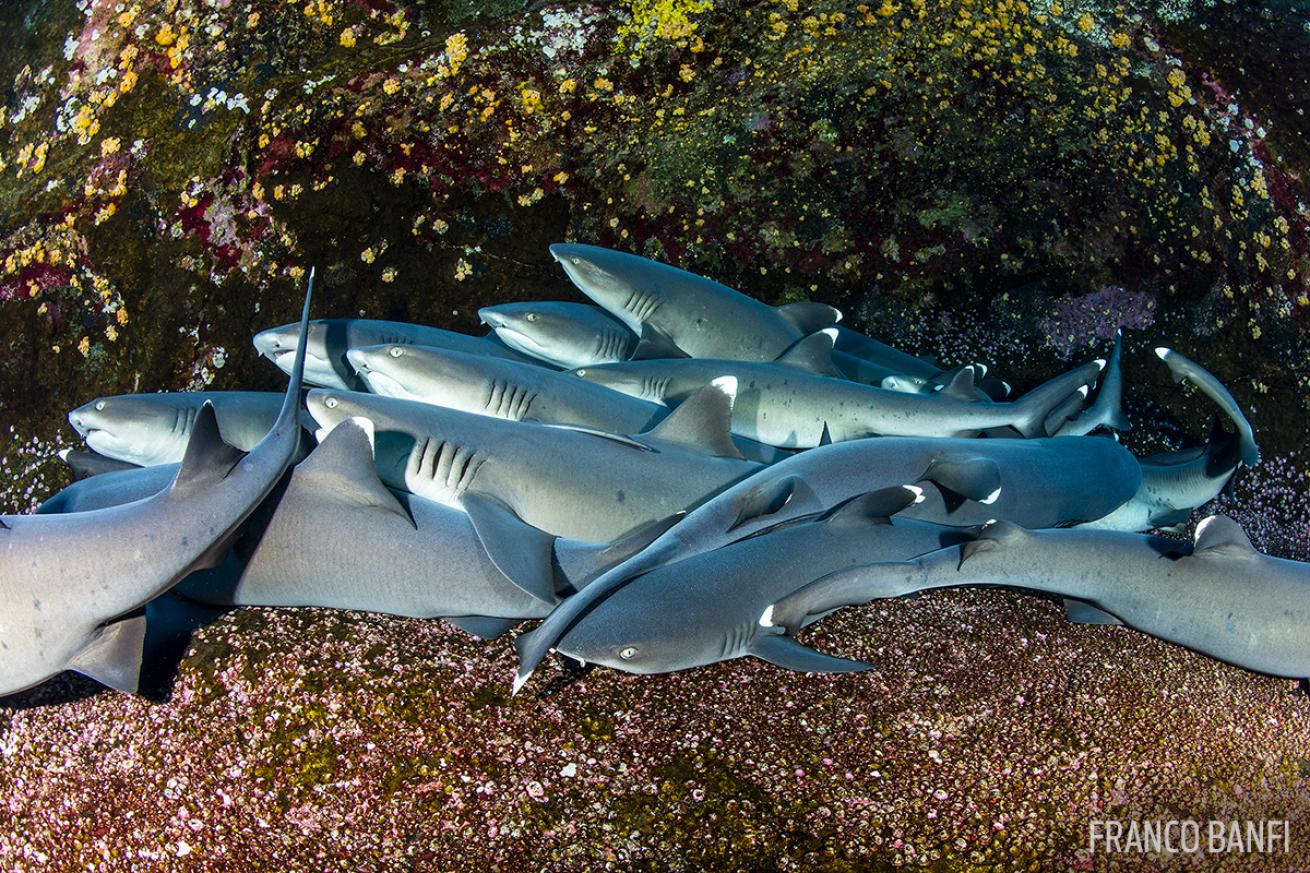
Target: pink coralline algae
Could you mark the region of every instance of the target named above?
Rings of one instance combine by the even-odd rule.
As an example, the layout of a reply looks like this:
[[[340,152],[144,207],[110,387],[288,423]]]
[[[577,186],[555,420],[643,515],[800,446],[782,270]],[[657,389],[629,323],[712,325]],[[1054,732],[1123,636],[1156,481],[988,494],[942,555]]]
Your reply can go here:
[[[1038,328],[1044,334],[1048,345],[1067,356],[1090,345],[1102,344],[1113,339],[1119,328],[1140,330],[1151,326],[1155,319],[1155,301],[1149,293],[1114,287],[1107,287],[1087,294],[1057,301],[1045,317],[1039,320]]]

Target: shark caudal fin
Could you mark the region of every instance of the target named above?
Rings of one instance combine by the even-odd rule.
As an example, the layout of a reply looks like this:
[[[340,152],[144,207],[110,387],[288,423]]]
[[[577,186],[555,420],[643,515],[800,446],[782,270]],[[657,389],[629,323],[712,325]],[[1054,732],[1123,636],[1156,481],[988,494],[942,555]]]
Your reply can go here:
[[[1071,393],[1078,391],[1086,395],[1088,387],[1104,367],[1105,362],[1098,360],[1056,377],[1030,391],[1012,403],[1018,414],[1012,425],[1026,438],[1045,436],[1044,426],[1052,411],[1064,402]]]
[[[1055,414],[1048,417],[1047,432],[1056,435],[1085,435],[1100,427],[1118,431],[1130,430],[1132,426],[1122,409],[1123,382],[1121,365],[1122,345],[1122,330],[1117,335],[1108,361],[1097,382],[1097,392],[1094,402],[1078,416],[1052,424]]]
[[[1176,351],[1166,347],[1157,347],[1155,352],[1169,368],[1176,383],[1186,379],[1192,382],[1199,390],[1213,401],[1235,425],[1241,440],[1241,460],[1247,467],[1259,464],[1260,456],[1253,429],[1230,392],[1215,376],[1199,364]]]

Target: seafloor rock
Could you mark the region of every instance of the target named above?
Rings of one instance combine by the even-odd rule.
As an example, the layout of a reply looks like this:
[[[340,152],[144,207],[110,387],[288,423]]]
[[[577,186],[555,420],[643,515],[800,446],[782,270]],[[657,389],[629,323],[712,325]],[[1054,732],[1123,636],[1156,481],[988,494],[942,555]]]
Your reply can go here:
[[[1305,96],[1310,39],[1293,4],[903,0],[899,2],[533,4],[81,0],[79,5],[31,0],[0,5],[8,41],[0,76],[13,84],[0,111],[0,427],[0,510],[26,509],[64,481],[54,452],[72,438],[62,415],[96,394],[189,387],[280,389],[282,376],[249,347],[255,329],[292,320],[307,265],[319,266],[318,312],[417,321],[474,331],[480,304],[574,294],[545,249],[565,235],[674,260],[777,303],[809,296],[842,306],[852,323],[951,365],[981,359],[1022,389],[1128,327],[1124,368],[1134,450],[1166,449],[1204,436],[1210,405],[1171,383],[1149,348],[1174,343],[1225,379],[1257,429],[1267,460],[1221,502],[1265,551],[1310,559],[1304,460],[1310,357],[1305,334],[1310,257]],[[660,678],[597,671],[570,685],[544,674],[521,698],[507,697],[514,656],[505,641],[482,645],[437,624],[315,611],[242,610],[200,632],[169,703],[150,705],[68,677],[6,701],[0,711],[0,868],[419,869],[596,867],[1085,870],[1089,818],[1290,818],[1298,840],[1309,835],[1310,703],[1294,683],[1254,676],[1122,629],[1073,627],[1047,602],[1000,592],[954,592],[846,611],[808,634],[820,647],[879,665],[870,675],[807,678],[746,661]],[[1268,869],[1259,858],[1188,859],[1195,869]],[[1157,869],[1166,861],[1125,856],[1119,869]]]

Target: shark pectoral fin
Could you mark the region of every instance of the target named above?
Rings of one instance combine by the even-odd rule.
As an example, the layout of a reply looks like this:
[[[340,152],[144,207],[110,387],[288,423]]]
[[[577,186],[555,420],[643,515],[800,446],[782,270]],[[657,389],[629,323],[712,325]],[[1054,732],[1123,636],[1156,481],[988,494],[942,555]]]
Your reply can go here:
[[[1192,556],[1197,557],[1211,556],[1228,557],[1255,557],[1259,555],[1240,525],[1227,516],[1215,515],[1202,520],[1196,528]]]
[[[1192,511],[1191,509],[1176,509],[1154,513],[1149,518],[1149,522],[1152,527],[1165,528],[1186,523],[1190,518]]]
[[[199,410],[181,463],[170,488],[172,495],[183,496],[198,492],[225,478],[246,454],[226,443],[221,437],[213,406],[207,399]]]
[[[728,528],[730,532],[752,521],[774,515],[790,504],[798,505],[805,500],[817,500],[812,490],[799,476],[788,476],[781,479],[759,485],[749,490],[736,500],[738,511],[735,520]]]
[[[873,665],[866,662],[835,657],[804,646],[791,637],[775,634],[757,634],[747,649],[751,655],[783,668],[804,673],[841,673],[862,671],[872,669]]]
[[[775,312],[803,335],[808,335],[820,330],[831,327],[841,321],[842,317],[841,311],[832,306],[811,301],[801,301],[776,307]]]
[[[691,357],[684,351],[668,336],[648,323],[643,323],[640,337],[629,359],[634,360],[685,358]]]
[[[603,439],[645,452],[652,452],[652,447],[630,436],[610,433],[592,428],[580,426],[563,424],[556,424],[552,423],[545,426],[560,430],[567,430]]]
[[[462,503],[488,556],[506,578],[517,587],[537,599],[549,604],[558,602],[553,561],[554,536],[526,523],[511,509],[497,499],[477,492],[464,492]]]
[[[717,379],[695,392],[655,426],[641,435],[644,441],[662,443],[716,456],[745,460],[732,440],[731,419],[736,393],[737,381],[735,377],[727,376]]]
[[[993,459],[957,452],[947,452],[934,458],[919,479],[933,482],[939,486],[966,498],[985,503],[992,503],[1000,496],[1001,486],[1000,468]]]
[[[889,518],[921,499],[922,489],[906,486],[895,486],[858,495],[841,503],[825,514],[824,519],[832,523],[849,524],[889,523]]]
[[[139,687],[147,625],[145,613],[138,613],[107,624],[99,630],[95,637],[68,665],[68,669],[84,674],[113,689],[129,693],[137,693]]]
[[[374,462],[375,448],[374,426],[371,420],[361,417],[353,417],[335,427],[296,469],[294,476],[297,487],[305,487],[320,495],[332,495],[339,500],[356,505],[375,508],[399,516],[417,530],[416,524],[410,513],[390,490],[379,479]]]
[[[459,617],[444,617],[445,622],[473,636],[486,640],[490,640],[498,638],[522,622],[521,618],[506,618],[482,616],[461,616]]]
[[[1066,617],[1071,623],[1097,625],[1122,625],[1122,621],[1116,617],[1086,602],[1070,598],[1063,598],[1063,605]]]
[[[836,337],[836,328],[827,328],[799,339],[778,357],[775,363],[819,375],[844,378],[834,364],[832,354]]]
[[[69,468],[75,481],[109,472],[140,468],[136,464],[111,458],[92,451],[76,451],[69,449],[64,449],[57,454]]]

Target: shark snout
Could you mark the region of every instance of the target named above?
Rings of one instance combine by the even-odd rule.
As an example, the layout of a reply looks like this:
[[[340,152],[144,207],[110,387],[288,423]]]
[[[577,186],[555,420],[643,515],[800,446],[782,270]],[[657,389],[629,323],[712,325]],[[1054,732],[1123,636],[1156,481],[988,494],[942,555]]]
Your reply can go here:
[[[479,317],[482,323],[494,329],[502,328],[508,326],[509,320],[505,314],[490,307],[485,307],[478,310]]]
[[[352,367],[358,372],[362,374],[371,372],[370,361],[371,357],[364,349],[351,349],[346,352],[347,359]]]

